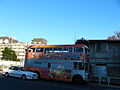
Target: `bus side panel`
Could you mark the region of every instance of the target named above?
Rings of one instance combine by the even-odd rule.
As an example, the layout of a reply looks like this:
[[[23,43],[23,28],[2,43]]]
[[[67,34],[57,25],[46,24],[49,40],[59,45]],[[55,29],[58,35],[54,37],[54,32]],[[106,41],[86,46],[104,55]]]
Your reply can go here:
[[[66,81],[72,81],[71,76],[71,74],[67,72],[71,72],[71,70],[66,70],[66,73],[62,73],[63,70],[58,69],[60,70],[58,70],[54,69],[55,72],[52,71],[48,68],[41,68],[37,67],[25,66],[26,69],[30,71],[37,72],[41,73],[40,74],[40,78],[47,79],[59,80]],[[59,72],[59,73],[58,74],[58,72]]]
[[[57,60],[46,60],[40,59],[42,60],[38,59],[26,59],[25,65],[24,65],[26,69],[34,72],[39,72],[40,73],[40,77],[43,78],[51,79],[60,80],[67,81],[71,81],[71,77],[72,73],[71,75],[71,70],[67,65],[67,68],[65,64],[69,65],[67,64],[69,63],[65,63],[66,61],[61,60],[63,61]],[[48,65],[48,62],[52,64],[50,69],[49,67],[48,69],[47,63]],[[58,61],[60,62],[64,62],[61,64],[59,64]],[[44,65],[41,64],[42,62],[43,64]],[[65,67],[62,67],[63,66]]]

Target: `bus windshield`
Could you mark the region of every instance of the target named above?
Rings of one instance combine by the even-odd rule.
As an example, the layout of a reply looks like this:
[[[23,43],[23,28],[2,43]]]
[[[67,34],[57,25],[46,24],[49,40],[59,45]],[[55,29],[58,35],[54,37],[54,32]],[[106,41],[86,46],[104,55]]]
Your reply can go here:
[[[75,47],[74,50],[74,52],[78,52],[82,53],[83,52],[83,48],[81,47]]]

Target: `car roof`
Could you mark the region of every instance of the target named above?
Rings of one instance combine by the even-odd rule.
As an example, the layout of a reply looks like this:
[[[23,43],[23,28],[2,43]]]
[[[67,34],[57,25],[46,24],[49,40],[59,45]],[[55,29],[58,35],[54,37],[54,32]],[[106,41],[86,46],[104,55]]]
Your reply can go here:
[[[13,67],[18,67],[18,68],[21,68],[22,66],[13,66]],[[12,67],[12,66],[11,66]]]

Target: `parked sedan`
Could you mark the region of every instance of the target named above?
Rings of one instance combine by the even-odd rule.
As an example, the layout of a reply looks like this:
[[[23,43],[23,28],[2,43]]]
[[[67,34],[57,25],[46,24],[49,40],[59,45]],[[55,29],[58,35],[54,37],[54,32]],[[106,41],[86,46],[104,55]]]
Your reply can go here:
[[[38,75],[36,73],[28,71],[24,71],[26,70],[22,67],[20,66],[12,66],[7,69],[4,69],[3,72],[4,76],[7,77],[12,76],[13,77],[17,77],[23,79],[23,80],[28,79],[38,79]]]

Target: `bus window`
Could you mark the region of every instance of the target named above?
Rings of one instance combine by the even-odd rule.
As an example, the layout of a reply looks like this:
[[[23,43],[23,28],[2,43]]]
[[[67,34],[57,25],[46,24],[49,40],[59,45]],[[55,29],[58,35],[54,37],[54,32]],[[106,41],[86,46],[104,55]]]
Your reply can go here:
[[[64,47],[63,50],[63,52],[68,52],[68,47]]]
[[[72,47],[70,47],[69,50],[69,52],[72,52]]]
[[[74,69],[77,69],[78,67],[78,62],[74,62]]]
[[[35,48],[31,48],[27,51],[30,52],[35,52],[36,49]]]
[[[74,52],[83,52],[83,48],[79,47],[75,47],[74,50]]]
[[[32,49],[30,49],[26,52],[32,52]]]
[[[45,48],[45,52],[53,52],[53,49],[51,48]]]
[[[43,52],[43,48],[38,48],[37,47],[36,52]]]
[[[79,69],[83,69],[83,63],[79,62]]]
[[[54,52],[57,53],[61,53],[62,52],[62,48],[58,47],[56,47],[55,49],[54,47]]]
[[[85,52],[87,55],[89,50],[86,48],[85,49]]]
[[[83,69],[84,69],[83,64],[82,62],[74,62],[74,69],[78,70]]]

